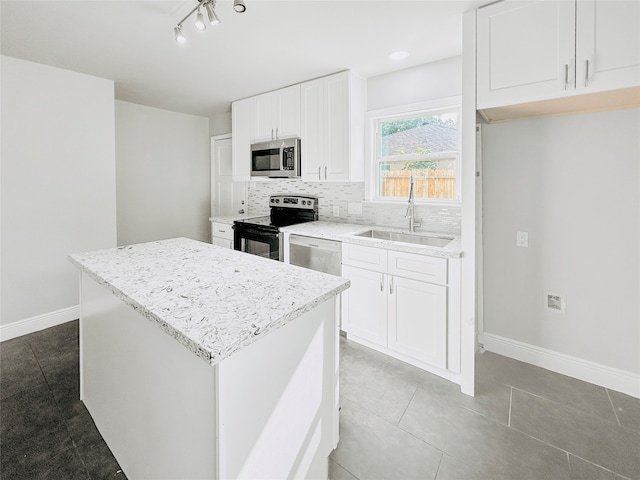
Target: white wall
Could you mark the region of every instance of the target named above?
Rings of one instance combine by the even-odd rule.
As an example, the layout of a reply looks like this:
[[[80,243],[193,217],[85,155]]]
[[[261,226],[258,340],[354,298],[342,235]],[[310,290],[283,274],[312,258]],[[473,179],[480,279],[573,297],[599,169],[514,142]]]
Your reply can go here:
[[[222,113],[209,117],[209,130],[210,136],[220,135],[227,134],[231,133],[232,129],[232,120],[231,111]]]
[[[114,85],[111,81],[50,67],[1,55],[1,220],[1,313],[0,324],[5,325],[78,305],[78,272],[67,260],[67,254],[71,253],[116,246],[116,230],[114,118]]]
[[[484,278],[484,332],[635,374],[640,373],[640,193],[640,109],[623,110],[543,119],[524,120],[483,126]],[[564,315],[545,308],[545,292],[566,295],[567,309]],[[516,231],[529,232],[529,248],[515,248]]]
[[[367,79],[367,107],[368,111],[450,97],[462,95],[462,56],[457,56],[431,63],[418,66]]]
[[[209,120],[205,118],[148,107],[116,100],[117,229],[118,246],[181,236],[203,241],[210,241],[209,224],[210,202]]]

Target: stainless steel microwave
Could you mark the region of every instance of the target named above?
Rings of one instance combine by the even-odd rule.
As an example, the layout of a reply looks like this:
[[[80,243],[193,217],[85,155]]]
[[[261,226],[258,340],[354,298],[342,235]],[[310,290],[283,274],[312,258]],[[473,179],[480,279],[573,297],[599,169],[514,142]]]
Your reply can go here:
[[[254,144],[251,147],[251,176],[264,176],[272,178],[288,178],[299,177],[301,172],[301,157],[300,148],[301,142],[299,138],[292,138],[274,141]]]

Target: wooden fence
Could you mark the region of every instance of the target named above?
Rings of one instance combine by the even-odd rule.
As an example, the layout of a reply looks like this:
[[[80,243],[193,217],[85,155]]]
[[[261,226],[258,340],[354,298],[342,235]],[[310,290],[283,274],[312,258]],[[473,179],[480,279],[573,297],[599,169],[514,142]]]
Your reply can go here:
[[[417,175],[414,171],[414,192],[415,198],[431,198],[456,199],[456,179],[455,170],[426,170]],[[381,180],[381,196],[386,197],[395,197],[408,198],[410,187],[410,179],[411,171],[398,170],[383,172]]]

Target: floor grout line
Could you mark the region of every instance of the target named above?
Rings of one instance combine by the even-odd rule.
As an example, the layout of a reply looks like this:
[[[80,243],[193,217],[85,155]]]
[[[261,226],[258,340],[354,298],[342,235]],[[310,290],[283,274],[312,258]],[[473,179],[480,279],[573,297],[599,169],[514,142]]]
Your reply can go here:
[[[509,406],[508,421],[507,426],[511,428],[511,420],[512,406],[513,392],[513,388],[514,387],[510,386],[510,393]]]
[[[613,403],[613,402],[609,393],[609,391],[606,387],[605,390],[606,393],[614,413],[618,425],[622,427],[622,425],[617,414],[615,406]]]

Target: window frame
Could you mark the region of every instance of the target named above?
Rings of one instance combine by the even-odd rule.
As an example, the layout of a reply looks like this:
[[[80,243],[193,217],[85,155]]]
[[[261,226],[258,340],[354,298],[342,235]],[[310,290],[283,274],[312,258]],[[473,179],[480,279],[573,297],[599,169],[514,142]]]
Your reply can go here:
[[[369,111],[366,116],[366,130],[365,135],[366,139],[365,158],[365,201],[377,203],[395,204],[406,202],[406,199],[397,197],[378,197],[379,165],[381,159],[377,158],[378,146],[378,125],[380,121],[408,118],[419,116],[437,115],[438,113],[457,112],[456,188],[457,198],[453,199],[431,198],[415,198],[415,204],[432,205],[461,205],[462,201],[461,195],[462,135],[462,96],[455,96],[424,102],[415,103]],[[409,156],[401,157],[396,156],[387,158],[399,161],[410,160]],[[435,153],[433,159],[438,157],[439,153]]]

